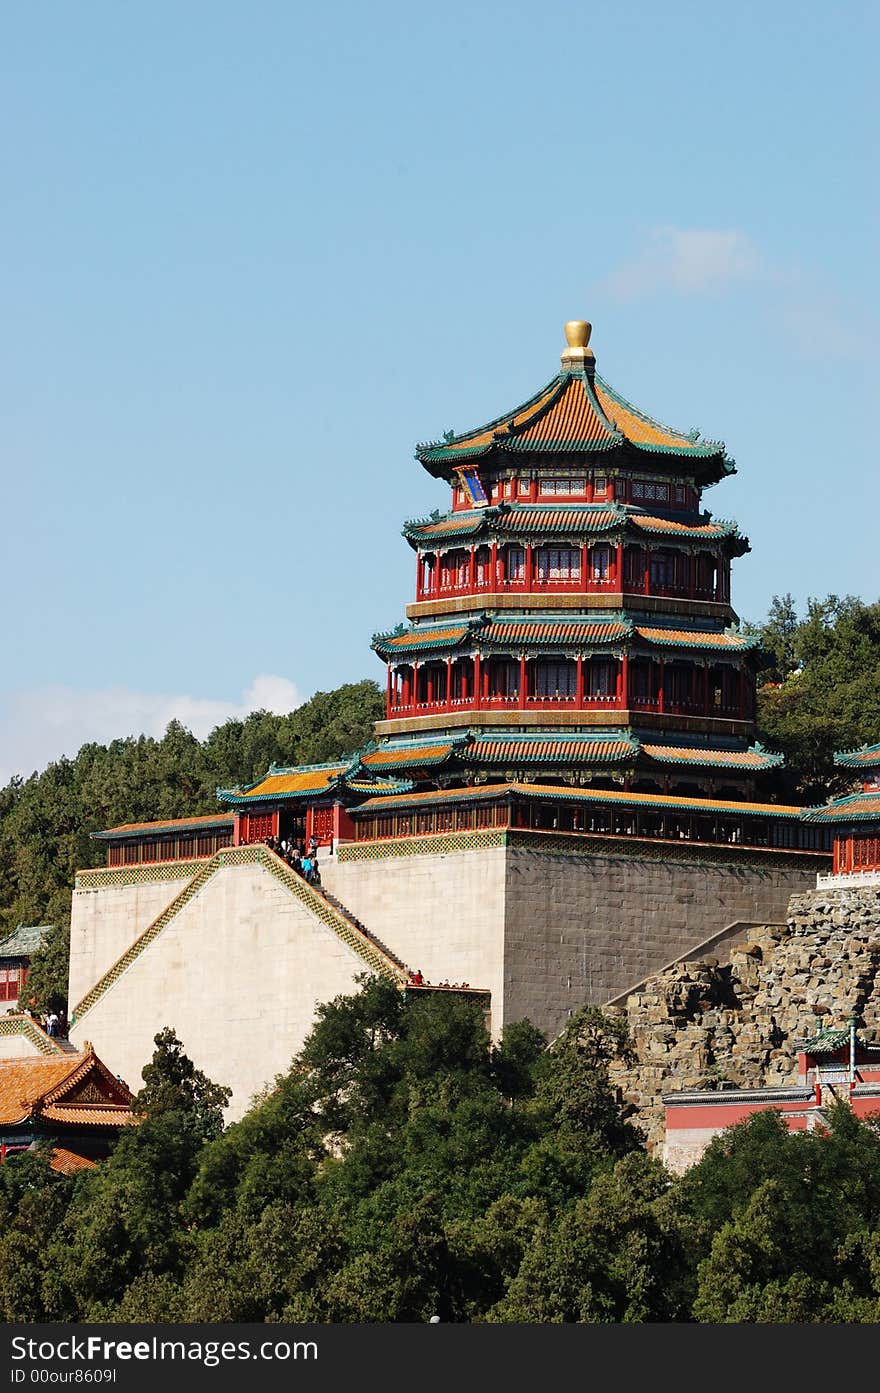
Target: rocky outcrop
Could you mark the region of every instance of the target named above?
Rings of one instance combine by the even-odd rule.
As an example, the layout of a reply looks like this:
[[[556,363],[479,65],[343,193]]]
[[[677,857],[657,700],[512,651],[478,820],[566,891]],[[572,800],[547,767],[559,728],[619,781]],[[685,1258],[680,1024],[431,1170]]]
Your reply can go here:
[[[635,1056],[634,1063],[617,1058],[610,1066],[611,1079],[634,1109],[651,1148],[664,1138],[663,1093],[690,1088],[784,1086],[796,1082],[798,1041],[808,1038],[823,1024],[843,1025],[854,1012],[863,1039],[880,1040],[880,888],[811,891],[791,897],[786,924],[757,929],[747,942],[734,947],[726,964],[714,958],[677,964],[654,977],[619,1006],[607,1008],[608,1013],[627,1018]]]

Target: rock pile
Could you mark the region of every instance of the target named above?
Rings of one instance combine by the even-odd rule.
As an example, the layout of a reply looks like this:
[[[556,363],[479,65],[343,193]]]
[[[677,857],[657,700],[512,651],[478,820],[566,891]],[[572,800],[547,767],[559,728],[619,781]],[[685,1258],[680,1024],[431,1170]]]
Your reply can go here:
[[[797,1082],[797,1042],[813,1035],[823,1025],[843,1026],[854,1012],[863,1039],[880,1040],[880,887],[817,891],[791,897],[786,924],[756,929],[749,941],[734,948],[726,965],[713,958],[678,964],[651,979],[621,1006],[607,1008],[607,1014],[626,1017],[636,1057],[633,1064],[617,1058],[610,1066],[611,1081],[635,1109],[650,1149],[664,1136],[663,1093],[693,1088],[784,1086]]]

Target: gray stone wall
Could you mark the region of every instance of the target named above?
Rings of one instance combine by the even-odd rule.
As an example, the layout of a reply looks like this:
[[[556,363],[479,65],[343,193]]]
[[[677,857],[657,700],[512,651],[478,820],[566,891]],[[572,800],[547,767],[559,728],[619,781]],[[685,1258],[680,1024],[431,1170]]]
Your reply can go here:
[[[603,1004],[733,921],[763,922],[783,919],[790,894],[815,883],[815,866],[774,867],[738,862],[722,864],[590,855],[581,856],[511,845],[507,852],[504,993],[504,1020],[527,1017],[554,1036],[581,1004]]]

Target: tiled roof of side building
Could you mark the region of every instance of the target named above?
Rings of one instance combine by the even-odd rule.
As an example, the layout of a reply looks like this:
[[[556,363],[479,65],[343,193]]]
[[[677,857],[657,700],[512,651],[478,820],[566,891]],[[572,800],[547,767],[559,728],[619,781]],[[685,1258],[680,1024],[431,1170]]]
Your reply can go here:
[[[46,925],[28,926],[20,925],[4,938],[0,939],[0,960],[7,958],[22,956],[31,956],[41,948],[52,926]]]
[[[805,820],[813,822],[827,822],[850,823],[865,822],[880,823],[880,793],[869,792],[849,795],[822,806],[805,810],[803,815]]]
[[[392,749],[379,749],[360,756],[360,763],[371,770],[384,770],[397,767],[426,766],[442,763],[464,742],[458,741],[445,741],[426,745],[413,745]]]
[[[711,813],[715,812],[749,816],[764,816],[792,819],[800,818],[804,810],[796,806],[704,798],[691,798],[673,795],[624,792],[578,788],[568,785],[549,785],[513,782],[410,794],[399,798],[383,798],[369,799],[359,807],[351,810],[352,816],[410,806],[416,807],[428,802],[441,804],[494,799],[517,795],[529,798],[605,803],[636,808]]]
[[[335,764],[296,768],[277,768],[273,765],[268,773],[251,785],[241,788],[217,789],[218,798],[227,803],[235,803],[320,793],[328,790],[349,767],[348,761]]]
[[[41,1115],[49,1121],[84,1126],[121,1127],[135,1124],[137,1120],[129,1109],[106,1107],[99,1105],[66,1106],[62,1104],[44,1106],[41,1110]]]
[[[0,1060],[0,1124],[13,1125],[25,1121],[38,1110],[43,1117],[58,1121],[89,1122],[93,1125],[127,1125],[135,1120],[130,1110],[132,1096],[129,1090],[111,1075],[108,1069],[91,1051],[75,1055],[41,1056]],[[79,1090],[90,1078],[95,1080],[104,1096],[101,1101],[86,1102],[79,1097]]]
[[[880,768],[880,743],[871,745],[865,745],[857,749],[835,752],[834,758],[835,764],[862,769],[870,769],[876,767]]]
[[[650,759],[661,763],[701,765],[751,770],[768,769],[784,763],[784,755],[764,750],[758,746],[739,751],[714,749],[703,747],[690,747],[668,746],[646,743],[642,747],[644,754]]]
[[[97,1163],[93,1160],[80,1155],[65,1148],[53,1147],[50,1153],[50,1166],[52,1170],[64,1175],[70,1175],[75,1174],[83,1170],[95,1168]]]
[[[378,794],[402,791],[412,786],[409,782],[375,777],[369,769],[363,770],[359,755],[344,763],[287,769],[270,768],[268,773],[248,788],[217,789],[217,797],[225,803],[238,806],[259,803],[283,802],[322,796],[344,788],[359,793],[374,791]]]
[[[190,830],[196,831],[232,825],[233,814],[218,813],[210,815],[129,823],[91,833],[92,837],[98,839],[121,838],[136,834],[147,833],[180,832]]]

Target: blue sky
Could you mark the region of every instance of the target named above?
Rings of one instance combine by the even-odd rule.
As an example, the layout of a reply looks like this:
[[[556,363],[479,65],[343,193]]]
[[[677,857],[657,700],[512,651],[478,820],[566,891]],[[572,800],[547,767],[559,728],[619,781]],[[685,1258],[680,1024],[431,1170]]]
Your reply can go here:
[[[746,3],[462,4],[167,3],[138,7],[92,1],[8,10],[0,58],[2,495],[6,601],[0,688],[0,778],[32,769],[88,740],[160,729],[175,714],[199,732],[256,704],[282,709],[318,690],[381,673],[369,636],[399,621],[414,586],[414,556],[399,534],[404,519],[446,504],[446,491],[413,461],[414,442],[480,423],[519,402],[556,372],[564,319],[590,317],[600,373],[660,420],[725,440],[741,471],[704,498],[716,516],[737,518],[754,548],[734,569],[734,602],[742,617],[762,618],[773,593],[878,595],[875,531],[880,486],[868,403],[877,331],[876,10],[868,4]]]

